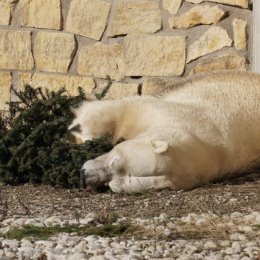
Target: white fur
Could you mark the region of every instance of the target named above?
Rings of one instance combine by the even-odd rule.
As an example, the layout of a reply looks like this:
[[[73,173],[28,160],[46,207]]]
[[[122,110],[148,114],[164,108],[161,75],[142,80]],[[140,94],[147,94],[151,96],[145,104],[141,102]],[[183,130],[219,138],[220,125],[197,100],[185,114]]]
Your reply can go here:
[[[144,96],[140,97],[131,97],[118,100],[85,102],[76,112],[77,116],[72,125],[80,124],[82,132],[80,137],[83,141],[109,134],[113,136],[114,142],[123,137],[126,141],[115,146],[113,150],[101,157],[105,171],[93,170],[96,175],[109,174],[109,186],[116,192],[124,192],[139,191],[152,188],[159,189],[167,187],[174,189],[189,189],[216,179],[222,178],[227,175],[242,172],[253,166],[259,165],[260,158],[260,75],[244,72],[224,72],[200,76],[183,81],[176,86],[155,97]],[[89,170],[87,161],[83,167],[87,178]],[[95,161],[99,161],[100,157],[90,163],[95,168]],[[116,158],[111,162],[112,158]]]

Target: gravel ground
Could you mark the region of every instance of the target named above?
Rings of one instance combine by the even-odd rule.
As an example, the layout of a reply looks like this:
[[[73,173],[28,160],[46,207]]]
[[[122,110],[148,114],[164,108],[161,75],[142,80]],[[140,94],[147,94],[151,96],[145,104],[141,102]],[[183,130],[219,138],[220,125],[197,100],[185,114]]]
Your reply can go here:
[[[0,186],[0,260],[18,259],[25,260],[29,259],[44,260],[79,260],[83,259],[100,260],[116,259],[135,260],[141,259],[194,260],[198,259],[219,260],[260,260],[259,250],[260,244],[260,177],[258,173],[247,176],[229,180],[188,191],[171,191],[165,190],[158,192],[153,191],[140,194],[125,195],[112,193],[108,191],[100,193],[92,191],[68,190],[42,185],[38,186],[29,184],[14,187],[4,185]],[[121,236],[113,237],[102,237],[94,235],[79,235],[75,233],[59,233],[43,240],[39,240],[30,236],[19,240],[6,238],[5,233],[11,229],[28,225],[41,227],[75,225],[82,227],[87,226],[102,226],[109,216],[114,216],[113,225],[131,224],[134,229]]]

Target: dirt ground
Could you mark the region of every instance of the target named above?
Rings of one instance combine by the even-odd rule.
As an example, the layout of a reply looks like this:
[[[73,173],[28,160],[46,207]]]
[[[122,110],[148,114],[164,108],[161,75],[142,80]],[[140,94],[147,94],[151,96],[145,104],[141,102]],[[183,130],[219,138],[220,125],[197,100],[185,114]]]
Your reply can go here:
[[[188,191],[172,191],[168,190],[158,191],[151,191],[140,194],[115,194],[108,190],[102,192],[72,189],[64,189],[42,185],[37,185],[27,184],[19,186],[0,185],[0,215],[2,219],[16,215],[19,216],[25,215],[38,216],[56,216],[65,215],[68,217],[83,217],[92,212],[98,213],[104,211],[110,213],[116,212],[117,216],[122,217],[154,217],[164,213],[174,217],[178,217],[192,213],[204,213],[211,212],[220,216],[227,213],[236,212],[249,213],[253,211],[260,211],[260,173],[255,173],[242,177],[238,177]]]

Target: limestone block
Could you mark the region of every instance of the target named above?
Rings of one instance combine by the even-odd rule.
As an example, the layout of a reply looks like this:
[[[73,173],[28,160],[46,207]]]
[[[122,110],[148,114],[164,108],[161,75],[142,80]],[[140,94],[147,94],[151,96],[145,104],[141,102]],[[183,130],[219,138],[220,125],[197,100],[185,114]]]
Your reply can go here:
[[[158,2],[147,0],[116,0],[115,13],[112,17],[111,25],[111,29],[109,31],[109,36],[113,36],[125,34],[151,33],[153,33],[161,29],[161,13]]]
[[[110,45],[106,45],[99,43],[95,43],[97,44],[82,47],[79,52],[78,69],[78,73],[81,75],[90,76],[94,76],[100,78],[107,78],[108,75],[112,79],[119,80],[124,77],[124,68],[123,51],[122,46],[117,44]]]
[[[198,58],[202,56],[213,52],[227,46],[231,46],[232,42],[232,41],[228,35],[227,31],[221,27],[217,26],[213,27],[212,27],[201,36],[198,40],[194,42],[188,47],[187,58],[187,63]]]
[[[240,50],[246,50],[247,46],[247,41],[246,28],[247,22],[239,19],[234,19],[232,23],[233,27],[234,37],[234,43],[235,49]]]
[[[143,83],[142,86],[142,95],[155,95],[160,93],[168,89],[174,89],[175,84],[177,83],[179,79],[169,79],[155,78],[151,78],[147,77],[149,78],[145,78]]]
[[[55,32],[44,32],[42,31],[37,33],[34,44],[34,53],[36,68],[41,71],[54,72],[67,72],[76,48],[74,36],[70,34]]]
[[[7,106],[6,102],[10,102],[11,84],[11,75],[10,73],[0,72],[0,107],[0,111],[3,110],[8,110],[8,104]]]
[[[171,76],[180,75],[183,73],[185,62],[185,57],[186,41],[185,37],[177,36],[129,36],[125,37],[123,45],[124,45],[125,55],[126,76]]]
[[[137,83],[130,83],[114,82],[110,87],[105,97],[105,99],[118,99],[124,97],[138,95],[138,88],[139,84]]]
[[[67,91],[70,95],[77,95],[78,93],[78,87],[81,87],[85,92],[86,93],[91,93],[92,91],[95,87],[95,83],[93,79],[89,77],[76,76],[58,75],[38,73],[30,74],[32,73],[19,73],[19,88],[22,90],[26,83],[27,84],[31,85],[33,87],[39,87],[46,88],[52,91],[56,91],[63,87],[65,87]]]
[[[177,28],[186,29],[197,25],[204,24],[215,24],[222,18],[225,13],[222,9],[217,6],[201,5],[199,5],[192,8],[185,13],[179,16],[171,17],[169,20],[169,24],[170,28]]]
[[[84,36],[97,40],[100,39],[106,27],[107,21],[108,16],[110,8],[110,4],[108,2],[101,0],[72,0],[70,6],[66,23],[65,28],[67,31]]]
[[[11,16],[11,12],[12,4],[10,0],[1,0],[0,3],[0,25],[9,25]]]
[[[163,0],[163,7],[170,12],[170,13],[175,14],[177,13],[183,1],[184,0]]]
[[[191,75],[203,72],[207,72],[223,70],[239,70],[243,71],[247,69],[247,63],[245,58],[241,56],[234,54],[229,54],[227,55],[221,56],[205,62],[199,63],[195,68],[194,67],[190,73],[190,75]]]
[[[60,0],[19,0],[16,12],[15,12],[20,24],[23,26],[42,28],[51,29],[61,29],[62,24],[61,9]]]
[[[194,3],[196,4],[207,1],[219,3],[224,4],[230,5],[243,7],[244,8],[248,8],[249,0],[185,0],[188,2]]]
[[[31,70],[34,66],[33,56],[31,50],[31,36],[29,31],[2,30],[0,30],[0,68],[5,69]]]

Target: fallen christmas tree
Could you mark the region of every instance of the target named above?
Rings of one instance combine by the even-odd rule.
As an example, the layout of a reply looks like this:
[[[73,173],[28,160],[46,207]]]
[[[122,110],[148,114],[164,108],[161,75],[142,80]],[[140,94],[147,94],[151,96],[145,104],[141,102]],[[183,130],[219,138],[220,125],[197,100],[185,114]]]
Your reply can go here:
[[[65,89],[54,92],[37,88],[33,88],[27,85],[23,91],[19,91],[13,90],[21,102],[13,103],[11,113],[17,115],[16,117],[9,119],[0,116],[0,182],[14,185],[28,182],[55,185],[68,188],[76,187],[80,187],[80,168],[85,161],[96,157],[111,150],[112,146],[108,138],[104,138],[86,142],[80,145],[68,143],[66,139],[67,129],[73,118],[71,108],[79,106],[85,98],[83,91],[79,87],[79,95],[72,97],[67,95]]]

